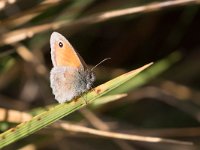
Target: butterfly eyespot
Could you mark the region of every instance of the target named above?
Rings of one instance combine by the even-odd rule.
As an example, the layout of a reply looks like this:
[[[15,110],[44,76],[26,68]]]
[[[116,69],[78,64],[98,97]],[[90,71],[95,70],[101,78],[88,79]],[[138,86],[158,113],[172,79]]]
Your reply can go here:
[[[59,47],[62,48],[63,47],[63,43],[61,42],[59,42]]]

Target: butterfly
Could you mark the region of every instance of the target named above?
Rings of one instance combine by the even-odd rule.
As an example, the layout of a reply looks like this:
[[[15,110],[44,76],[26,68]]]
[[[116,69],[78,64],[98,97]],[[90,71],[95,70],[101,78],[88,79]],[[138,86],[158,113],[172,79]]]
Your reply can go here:
[[[75,50],[69,42],[64,36],[57,32],[53,32],[50,38],[51,56],[53,67],[50,73],[50,85],[52,89],[53,94],[55,95],[55,99],[60,103],[65,103],[63,102],[69,101],[87,91],[91,89],[92,85],[95,80],[95,76],[92,70],[88,69],[87,65],[86,64],[82,58]]]

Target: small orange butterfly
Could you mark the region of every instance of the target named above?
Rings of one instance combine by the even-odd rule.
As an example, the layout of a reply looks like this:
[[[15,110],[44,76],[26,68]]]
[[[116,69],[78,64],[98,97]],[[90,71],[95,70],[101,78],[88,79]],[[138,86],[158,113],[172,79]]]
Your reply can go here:
[[[89,70],[86,64],[79,54],[78,54],[72,46],[65,37],[60,34],[56,32],[53,32],[50,38],[51,56],[53,67],[50,73],[50,77],[51,87],[56,100],[60,103],[65,103],[63,102],[69,101],[75,97],[78,96],[83,93],[90,89],[92,85],[95,80],[95,76],[91,69]]]

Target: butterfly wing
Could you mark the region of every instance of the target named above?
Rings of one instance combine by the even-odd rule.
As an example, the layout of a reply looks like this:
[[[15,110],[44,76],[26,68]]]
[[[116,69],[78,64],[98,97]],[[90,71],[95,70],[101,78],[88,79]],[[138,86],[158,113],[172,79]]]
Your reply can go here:
[[[60,103],[71,100],[73,98],[90,89],[92,84],[94,81],[94,74],[90,71],[88,70],[86,65],[84,61],[81,57],[74,49],[64,36],[56,32],[53,32],[50,39],[51,52],[51,56],[53,64],[54,67],[52,69],[50,75],[51,86],[56,100]]]
[[[55,95],[55,99],[60,103],[71,100],[74,97],[80,93],[77,93],[76,86],[77,82],[75,81],[77,80],[76,78],[77,70],[74,68],[70,67],[63,68],[56,67],[52,68],[50,75],[51,86],[53,94]]]
[[[51,56],[54,67],[57,66],[66,66],[78,68],[86,68],[86,65],[82,58],[80,57],[78,53],[76,53],[76,52],[72,46],[64,36],[57,32],[53,32],[50,39],[51,52]]]

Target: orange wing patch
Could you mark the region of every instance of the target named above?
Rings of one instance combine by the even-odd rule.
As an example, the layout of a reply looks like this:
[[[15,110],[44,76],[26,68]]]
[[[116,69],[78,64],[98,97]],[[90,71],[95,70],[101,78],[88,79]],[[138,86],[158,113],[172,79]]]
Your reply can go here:
[[[64,36],[56,32],[53,32],[51,36],[50,43],[51,47],[51,51],[52,59],[54,66],[64,66],[79,67],[83,67],[83,66],[80,59],[78,55],[75,51],[74,49]]]
[[[73,48],[69,45],[67,44],[69,43],[63,43],[63,47],[61,48],[59,47],[59,43],[55,43],[54,47],[55,49],[55,57],[56,65],[59,66],[65,66],[80,67],[81,65],[81,63],[76,53]]]

